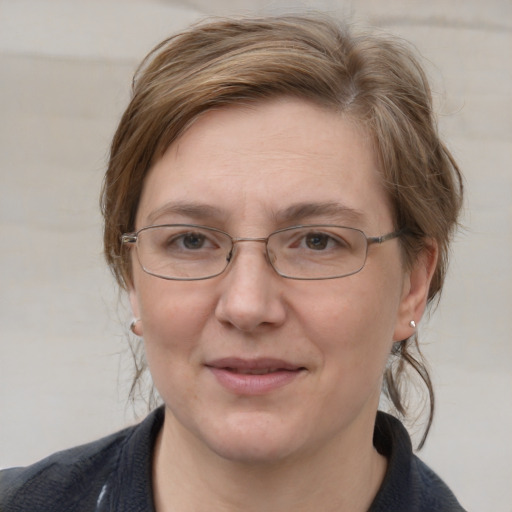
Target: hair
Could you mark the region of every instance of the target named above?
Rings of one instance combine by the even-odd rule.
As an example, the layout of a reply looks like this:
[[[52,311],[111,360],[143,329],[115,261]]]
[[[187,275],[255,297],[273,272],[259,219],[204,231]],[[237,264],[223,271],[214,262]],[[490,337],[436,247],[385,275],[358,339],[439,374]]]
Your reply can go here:
[[[412,264],[419,253],[434,240],[438,245],[439,257],[428,295],[429,304],[440,296],[446,274],[449,244],[455,230],[463,196],[463,183],[457,164],[439,137],[427,78],[414,53],[404,41],[388,36],[365,33],[354,33],[346,26],[321,16],[284,16],[280,17],[216,20],[199,24],[162,42],[148,54],[135,73],[131,100],[123,115],[113,139],[102,192],[101,205],[104,218],[104,246],[106,259],[119,285],[127,290],[131,285],[131,260],[120,240],[121,234],[132,231],[145,177],[152,166],[184,131],[205,112],[231,105],[254,103],[281,97],[295,97],[312,102],[355,121],[370,136],[397,227],[403,231],[400,240],[406,265]],[[419,447],[424,443],[433,418],[434,394],[428,370],[419,349],[418,336],[396,343],[385,372],[383,390],[400,416],[406,416],[405,393],[408,387],[408,368],[414,370],[426,385],[430,402],[429,420]]]

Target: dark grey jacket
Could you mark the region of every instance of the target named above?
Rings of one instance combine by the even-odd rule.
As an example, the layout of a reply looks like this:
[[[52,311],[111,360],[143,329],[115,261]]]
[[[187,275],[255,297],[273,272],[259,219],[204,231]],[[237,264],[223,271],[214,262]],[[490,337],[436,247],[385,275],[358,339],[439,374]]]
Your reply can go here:
[[[0,512],[154,512],[151,482],[151,456],[154,443],[163,422],[164,414],[163,408],[158,408],[141,423],[95,442],[57,453],[29,467],[8,469],[0,472]],[[388,468],[385,478],[369,512],[464,512],[454,496],[444,483],[422,462],[412,452],[411,443],[407,432],[400,422],[392,416],[379,412],[377,416],[374,439],[377,450],[388,458]]]

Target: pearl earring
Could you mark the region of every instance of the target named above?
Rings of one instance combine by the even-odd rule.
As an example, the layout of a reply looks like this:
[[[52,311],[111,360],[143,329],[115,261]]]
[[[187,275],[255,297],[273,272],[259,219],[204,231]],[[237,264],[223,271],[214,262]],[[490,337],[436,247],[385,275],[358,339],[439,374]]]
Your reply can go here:
[[[409,323],[410,327],[414,329],[416,329],[416,324],[414,320],[411,320]]]
[[[134,334],[137,335],[138,335],[135,331],[135,326],[140,320],[140,318],[134,318],[131,322],[129,326],[130,331]]]

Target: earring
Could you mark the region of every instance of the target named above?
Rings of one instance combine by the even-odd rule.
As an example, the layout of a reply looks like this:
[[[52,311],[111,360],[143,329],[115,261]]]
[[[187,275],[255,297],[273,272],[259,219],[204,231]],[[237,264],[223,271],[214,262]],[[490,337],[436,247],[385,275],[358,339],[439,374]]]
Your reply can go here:
[[[409,326],[414,329],[416,329],[416,324],[414,320],[412,320],[409,322]]]
[[[140,318],[134,318],[131,322],[129,326],[130,331],[137,336],[139,335],[135,332],[135,326],[140,320]]]

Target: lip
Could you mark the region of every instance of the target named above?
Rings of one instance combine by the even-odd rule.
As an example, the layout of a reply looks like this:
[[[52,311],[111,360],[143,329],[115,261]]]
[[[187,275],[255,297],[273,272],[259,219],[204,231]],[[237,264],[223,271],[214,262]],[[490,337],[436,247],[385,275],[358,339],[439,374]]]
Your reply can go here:
[[[306,371],[306,368],[283,360],[271,358],[247,359],[230,357],[210,361],[204,366],[213,374],[216,379],[224,388],[233,393],[239,395],[254,396],[269,393],[293,382]]]

